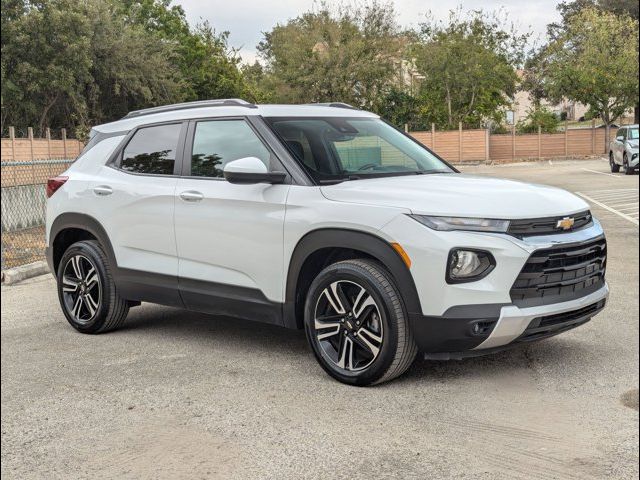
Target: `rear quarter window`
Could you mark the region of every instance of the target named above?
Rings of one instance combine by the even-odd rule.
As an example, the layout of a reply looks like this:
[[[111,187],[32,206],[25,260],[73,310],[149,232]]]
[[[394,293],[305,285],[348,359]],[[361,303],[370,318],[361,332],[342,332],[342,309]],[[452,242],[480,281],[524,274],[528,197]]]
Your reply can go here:
[[[120,162],[118,167],[125,171],[139,174],[170,175],[174,174],[176,156],[182,123],[143,127],[137,130],[124,148]]]

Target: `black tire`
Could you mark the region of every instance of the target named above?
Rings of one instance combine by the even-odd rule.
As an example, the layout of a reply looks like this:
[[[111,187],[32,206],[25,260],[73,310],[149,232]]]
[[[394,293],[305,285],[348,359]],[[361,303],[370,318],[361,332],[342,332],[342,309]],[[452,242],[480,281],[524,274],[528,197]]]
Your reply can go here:
[[[94,334],[107,332],[117,329],[125,322],[129,309],[129,303],[120,297],[117,292],[105,253],[97,241],[88,240],[75,243],[68,248],[63,255],[57,271],[57,284],[59,301],[64,314],[70,324],[81,333]]]
[[[316,359],[327,373],[341,382],[352,385],[363,386],[381,383],[397,377],[405,372],[412,364],[417,354],[417,350],[404,305],[392,276],[377,262],[362,259],[341,261],[323,269],[310,286],[305,303],[305,330]]]
[[[625,172],[626,175],[630,175],[634,174],[634,170],[633,169],[629,167],[628,158],[626,154],[624,154],[623,160],[623,164]]]
[[[612,173],[618,173],[620,169],[620,167],[619,165],[615,163],[613,154],[614,153],[610,152],[609,157],[610,168]]]

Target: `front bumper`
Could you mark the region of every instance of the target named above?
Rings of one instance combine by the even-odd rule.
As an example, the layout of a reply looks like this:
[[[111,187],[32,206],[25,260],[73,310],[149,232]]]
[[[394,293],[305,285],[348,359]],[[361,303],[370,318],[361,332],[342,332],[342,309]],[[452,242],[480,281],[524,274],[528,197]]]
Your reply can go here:
[[[418,231],[417,222],[393,222],[384,229],[404,247],[412,261],[411,272],[420,298],[421,312],[409,312],[411,329],[420,351],[432,358],[451,358],[480,355],[521,343],[557,334],[586,322],[604,307],[609,291],[606,283],[585,286],[582,292],[576,291],[574,296],[564,293],[536,302],[515,301],[511,296],[511,291],[524,266],[535,252],[592,242],[605,234],[595,218],[592,225],[575,231],[550,235],[533,236],[522,239],[502,234],[486,234],[467,232],[436,232],[423,227]],[[479,281],[450,285],[445,283],[445,259],[451,248],[473,248],[489,251],[497,261],[497,266],[489,275]]]
[[[426,358],[437,359],[449,359],[483,355],[506,349],[523,343],[547,338],[584,324],[604,308],[609,294],[608,284],[588,295],[567,302],[524,308],[513,305],[469,305],[449,309],[442,317],[415,316],[411,317],[411,327],[420,351],[424,353]]]
[[[637,151],[633,151],[631,152],[627,152],[629,167],[633,168],[634,169],[638,169],[639,165],[639,156]]]
[[[488,337],[474,349],[481,350],[502,346],[522,337],[526,332],[534,319],[543,319],[549,317],[555,317],[565,313],[578,312],[588,307],[595,307],[586,315],[580,319],[585,321],[603,309],[610,291],[607,284],[601,289],[584,297],[561,303],[525,308],[520,308],[514,305],[502,307],[498,321]],[[552,325],[549,329],[550,333],[559,330]],[[577,320],[568,315],[569,323]],[[556,326],[564,324],[559,317],[560,322]],[[531,326],[535,329],[540,327]],[[535,333],[545,333],[541,331]]]

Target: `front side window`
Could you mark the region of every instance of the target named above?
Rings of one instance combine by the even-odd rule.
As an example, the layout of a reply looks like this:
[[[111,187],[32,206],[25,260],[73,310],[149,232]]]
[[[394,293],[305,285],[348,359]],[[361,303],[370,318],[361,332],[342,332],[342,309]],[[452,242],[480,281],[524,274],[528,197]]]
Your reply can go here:
[[[139,128],[125,147],[120,164],[121,169],[129,172],[142,174],[173,175],[177,146],[182,124],[168,124]]]
[[[211,121],[201,121],[196,124],[191,161],[191,175],[205,177],[223,177],[223,166],[230,161],[248,157],[256,157],[263,161],[269,170],[271,154],[248,124],[243,120],[213,120]]]
[[[380,119],[370,118],[317,117],[311,118],[281,118],[273,117],[266,119],[289,150],[316,181],[322,183],[378,176],[412,175],[430,173],[450,173],[454,171],[432,153]]]
[[[638,140],[639,136],[639,129],[637,128],[629,128],[628,131],[628,139],[633,140]]]

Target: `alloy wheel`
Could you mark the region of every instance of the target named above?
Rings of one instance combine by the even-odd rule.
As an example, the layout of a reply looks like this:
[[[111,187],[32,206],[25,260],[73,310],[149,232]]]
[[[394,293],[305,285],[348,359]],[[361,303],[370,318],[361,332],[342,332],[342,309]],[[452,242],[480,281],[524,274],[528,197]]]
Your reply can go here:
[[[101,300],[102,290],[100,279],[98,272],[94,264],[86,257],[82,255],[74,255],[67,262],[63,270],[62,285],[63,300],[68,311],[77,323],[84,324],[89,323],[95,316],[99,308]]]
[[[352,281],[340,280],[332,283],[322,291],[316,304],[314,315],[314,334],[318,343],[324,354],[336,367],[344,371],[353,372],[364,370],[378,358],[383,342],[384,333],[380,310],[372,295],[362,286]]]

